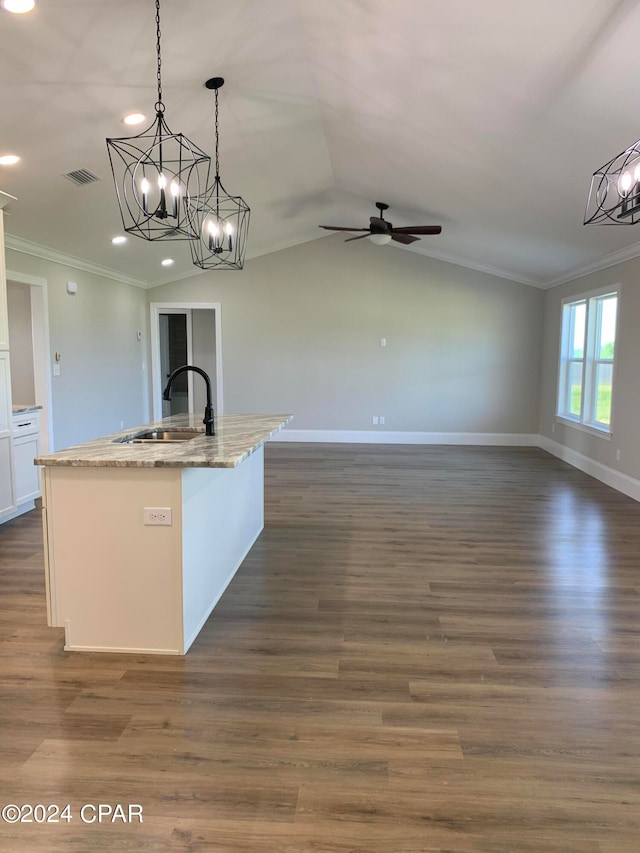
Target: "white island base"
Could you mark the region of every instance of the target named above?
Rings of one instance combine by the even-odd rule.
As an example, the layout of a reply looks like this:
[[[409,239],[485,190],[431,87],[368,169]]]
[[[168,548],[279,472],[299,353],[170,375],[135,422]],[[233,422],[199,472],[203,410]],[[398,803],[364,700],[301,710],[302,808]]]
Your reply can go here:
[[[66,628],[65,650],[185,655],[262,529],[264,524],[263,447],[259,448],[235,468],[172,467],[97,467],[47,466],[43,472],[43,508],[45,539],[48,625]],[[145,526],[143,508],[172,508],[172,526]]]

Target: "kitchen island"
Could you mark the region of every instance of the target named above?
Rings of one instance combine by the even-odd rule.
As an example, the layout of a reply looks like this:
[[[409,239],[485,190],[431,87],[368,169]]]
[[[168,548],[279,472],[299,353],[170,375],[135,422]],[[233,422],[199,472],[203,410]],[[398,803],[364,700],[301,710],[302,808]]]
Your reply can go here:
[[[37,458],[35,464],[43,466],[43,519],[48,625],[65,628],[65,650],[181,655],[186,653],[264,526],[264,443],[292,419],[287,415],[223,415],[216,417],[216,436],[205,436],[200,415],[178,415]],[[140,434],[153,431],[175,435],[173,441],[141,440]]]

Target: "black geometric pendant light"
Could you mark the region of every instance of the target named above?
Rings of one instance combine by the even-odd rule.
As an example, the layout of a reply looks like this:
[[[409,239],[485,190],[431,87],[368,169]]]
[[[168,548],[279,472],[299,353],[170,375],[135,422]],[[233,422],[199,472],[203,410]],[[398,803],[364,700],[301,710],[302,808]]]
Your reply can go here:
[[[150,241],[192,239],[198,238],[198,225],[194,218],[194,200],[204,192],[209,180],[210,157],[183,134],[173,134],[164,118],[164,104],[162,100],[161,63],[160,2],[156,0],[157,101],[155,105],[156,117],[153,124],[137,136],[106,140],[116,192],[125,231]]]
[[[632,225],[640,223],[640,139],[630,147],[616,156],[593,174],[585,213],[584,224]]]
[[[213,182],[198,199],[193,199],[195,219],[197,223],[197,237],[190,245],[193,263],[203,269],[243,269],[250,214],[250,208],[240,196],[232,196],[227,193],[222,184],[219,171],[218,91],[225,81],[219,76],[206,81],[205,86],[215,91],[215,176]]]

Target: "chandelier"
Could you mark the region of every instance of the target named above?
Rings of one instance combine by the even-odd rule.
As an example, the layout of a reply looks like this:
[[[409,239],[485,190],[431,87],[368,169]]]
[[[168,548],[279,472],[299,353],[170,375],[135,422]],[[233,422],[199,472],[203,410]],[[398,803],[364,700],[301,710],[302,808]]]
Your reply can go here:
[[[243,269],[250,213],[250,208],[240,196],[233,196],[227,193],[220,179],[219,154],[218,92],[224,83],[224,78],[215,77],[206,81],[205,86],[215,91],[215,176],[213,182],[200,197],[194,200],[194,217],[197,227],[196,238],[190,244],[193,263],[203,269]]]
[[[593,174],[585,213],[584,224],[634,225],[640,222],[640,139],[630,147],[616,156]]]
[[[125,231],[150,241],[192,239],[198,238],[198,224],[194,217],[194,202],[207,187],[210,164],[209,156],[182,134],[174,134],[167,125],[164,115],[165,107],[162,99],[161,60],[160,0],[156,0],[157,101],[155,105],[156,117],[153,124],[137,136],[106,140],[119,207]]]

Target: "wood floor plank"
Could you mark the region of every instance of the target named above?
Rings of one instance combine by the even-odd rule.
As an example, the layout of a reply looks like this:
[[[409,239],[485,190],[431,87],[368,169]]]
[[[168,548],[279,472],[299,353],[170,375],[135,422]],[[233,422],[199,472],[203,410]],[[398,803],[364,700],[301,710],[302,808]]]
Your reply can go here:
[[[62,631],[47,628],[39,510],[0,526],[0,799],[3,803],[70,803],[77,812],[83,803],[141,803],[145,823],[125,826],[0,824],[0,849],[17,853],[118,850],[178,853],[567,853],[632,853],[640,845],[640,505],[535,448],[374,446],[272,444],[266,447],[265,529],[186,657],[64,653]]]

